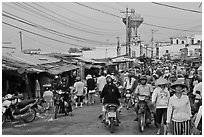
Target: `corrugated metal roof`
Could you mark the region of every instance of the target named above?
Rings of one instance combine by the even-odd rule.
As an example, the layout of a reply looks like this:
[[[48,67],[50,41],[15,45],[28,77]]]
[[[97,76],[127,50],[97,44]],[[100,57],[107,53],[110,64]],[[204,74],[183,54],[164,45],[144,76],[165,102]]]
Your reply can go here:
[[[2,69],[7,70],[17,70],[17,69],[22,67],[27,69],[29,73],[30,72],[41,72],[45,71],[51,74],[58,74],[75,69],[79,68],[78,66],[64,62],[58,59],[44,55],[40,55],[32,54],[34,55],[27,54],[23,54],[25,53],[15,51],[13,52],[8,52],[8,51],[2,53]]]
[[[16,52],[7,53],[9,52],[5,53],[3,52],[2,54],[7,57],[13,58],[12,59],[17,61],[26,63],[30,65],[36,65],[48,63],[55,62],[61,61],[60,60],[53,57],[45,56],[46,55],[30,54],[23,54],[25,53],[14,51]]]

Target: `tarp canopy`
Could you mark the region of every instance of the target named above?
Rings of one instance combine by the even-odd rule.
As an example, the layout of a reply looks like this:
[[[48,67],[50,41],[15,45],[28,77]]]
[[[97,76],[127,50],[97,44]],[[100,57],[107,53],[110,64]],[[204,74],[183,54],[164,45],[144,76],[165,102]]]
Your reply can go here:
[[[88,64],[84,64],[84,66],[86,69],[97,68],[99,69],[103,67],[100,65]]]
[[[87,63],[100,64],[105,64],[103,62],[99,62],[91,59],[86,58],[81,56],[82,57],[72,57],[78,60],[80,60]]]
[[[12,57],[6,56],[3,55],[2,58],[2,69],[3,71],[8,70],[6,71],[10,70],[15,71],[20,68],[26,68],[26,69],[28,73],[38,72],[42,72],[45,70],[39,67],[34,65],[28,64],[25,62],[17,60],[16,59]]]
[[[49,73],[54,75],[61,74],[61,73],[69,71],[74,70],[79,68],[80,67],[72,64],[68,64],[66,65],[58,66],[50,69],[46,71]]]

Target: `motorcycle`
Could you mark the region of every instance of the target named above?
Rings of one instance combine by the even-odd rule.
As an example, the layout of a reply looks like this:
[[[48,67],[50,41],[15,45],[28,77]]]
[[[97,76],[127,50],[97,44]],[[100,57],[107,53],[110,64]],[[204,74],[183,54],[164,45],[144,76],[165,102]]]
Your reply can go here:
[[[147,101],[147,100],[150,98],[144,95],[138,95],[138,97],[136,101],[139,103],[137,103],[138,105],[138,122],[140,130],[140,132],[143,132],[146,125],[147,127],[151,122],[150,117],[148,117],[148,113],[150,113],[148,108]]]
[[[105,125],[106,125],[110,128],[110,132],[113,133],[114,131],[114,126],[119,126],[119,124],[117,120],[117,116],[116,112],[117,110],[117,106],[113,104],[108,104],[106,108],[105,117]]]
[[[63,114],[67,115],[71,112],[72,112],[71,102],[69,101],[71,101],[69,93],[66,92],[61,90],[56,90],[56,93],[54,103],[54,113],[55,111],[54,116],[55,120],[57,118],[57,114],[61,113],[65,113]],[[68,97],[67,98],[67,99],[64,98]]]
[[[9,94],[4,97],[6,98],[3,98],[2,109],[2,126],[8,118],[9,116],[11,120],[22,120],[27,123],[29,123],[36,119],[36,111],[38,107],[37,102],[38,104],[38,99],[32,99],[26,100],[19,102],[19,98],[10,94]]]
[[[126,90],[125,93],[125,101],[127,104],[127,108],[126,106],[127,110],[130,108],[131,100],[132,94],[131,96],[131,91],[130,90]]]

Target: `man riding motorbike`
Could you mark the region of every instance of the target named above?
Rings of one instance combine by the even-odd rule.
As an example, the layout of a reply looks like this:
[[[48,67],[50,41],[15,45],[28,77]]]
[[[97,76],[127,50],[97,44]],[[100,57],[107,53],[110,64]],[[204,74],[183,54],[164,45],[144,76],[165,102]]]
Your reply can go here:
[[[140,78],[140,83],[136,88],[135,93],[135,97],[137,97],[139,95],[145,95],[151,98],[151,93],[152,95],[153,90],[152,86],[149,84],[147,84],[147,77],[144,75],[143,74]],[[134,121],[138,121],[138,112],[139,108],[138,107],[138,103],[136,103],[135,106],[136,117],[135,117]],[[149,111],[148,116],[150,119],[151,115],[149,108],[150,110],[150,105],[152,104],[150,100],[149,99],[147,103],[148,107],[148,113]]]
[[[119,108],[120,102],[119,103],[119,98],[121,98],[121,96],[119,92],[119,90],[113,82],[113,78],[112,80],[111,76],[107,76],[106,80],[107,82],[107,83],[104,87],[101,94],[101,98],[103,98],[103,106],[102,108],[103,116],[105,116],[106,108],[108,104],[113,104],[117,105],[117,108]],[[117,120],[119,123],[118,116],[118,111],[119,113],[118,109],[116,113]],[[103,122],[105,119],[106,118],[103,118]]]
[[[127,98],[126,94],[129,94],[130,95],[129,99],[130,98],[127,103],[127,108],[128,110],[131,105],[131,96],[133,92],[133,91],[135,88],[135,81],[136,81],[134,77],[133,78],[134,74],[133,73],[129,73],[128,76],[129,77],[125,80],[124,84],[125,90],[125,95]]]

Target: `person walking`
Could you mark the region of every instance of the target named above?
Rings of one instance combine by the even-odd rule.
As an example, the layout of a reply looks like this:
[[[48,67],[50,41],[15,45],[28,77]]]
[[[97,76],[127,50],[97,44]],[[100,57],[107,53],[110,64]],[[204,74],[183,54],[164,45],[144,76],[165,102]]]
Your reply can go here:
[[[51,84],[47,84],[43,85],[44,89],[43,98],[45,100],[46,104],[46,108],[44,109],[48,110],[52,108],[53,108],[54,104],[54,100],[53,99],[54,95],[52,91],[51,90]]]
[[[73,93],[75,93],[77,97],[76,100],[76,105],[75,103],[77,109],[78,107],[78,103],[80,103],[80,107],[82,107],[83,103],[84,88],[84,84],[81,80],[80,77],[76,77],[76,82],[74,84],[74,88],[75,92]]]
[[[173,96],[171,97],[170,97],[167,110],[167,128],[169,131],[169,125],[172,120],[173,130],[173,135],[190,135],[190,126],[191,110],[189,97],[185,94],[183,94],[185,88],[187,87],[181,79],[179,79],[172,83],[173,84],[169,87],[175,92]]]
[[[101,76],[99,77],[98,77],[97,81],[97,85],[100,97],[100,103],[102,103],[101,93],[103,89],[106,84],[106,77],[105,77],[103,72],[101,72]]]
[[[96,84],[94,80],[90,74],[88,74],[86,78],[87,82],[87,89],[88,97],[88,101],[90,105],[93,104],[94,104],[95,100],[95,95],[96,89],[95,91],[96,85]]]
[[[167,133],[167,128],[166,124],[167,116],[167,109],[168,103],[170,96],[170,92],[168,91],[167,84],[169,83],[165,78],[161,77],[158,79],[157,80],[155,84],[156,88],[154,90],[152,96],[152,103],[155,104],[156,108],[156,122],[158,126],[158,129],[157,134],[159,135],[161,132],[161,123],[163,117],[164,131],[164,135],[168,134]]]

